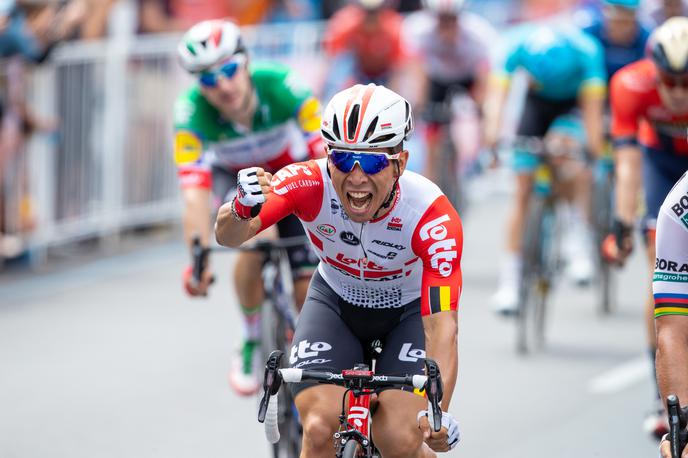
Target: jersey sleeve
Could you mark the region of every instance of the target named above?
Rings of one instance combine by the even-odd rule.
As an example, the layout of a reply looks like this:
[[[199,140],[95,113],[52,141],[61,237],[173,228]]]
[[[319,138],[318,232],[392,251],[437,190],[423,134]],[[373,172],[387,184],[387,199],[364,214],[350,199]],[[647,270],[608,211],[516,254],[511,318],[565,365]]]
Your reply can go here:
[[[612,78],[610,85],[611,129],[612,140],[615,147],[627,145],[633,145],[637,143],[637,135],[641,113],[641,108],[638,103],[639,96],[631,88],[632,81],[633,76],[632,72],[634,67],[627,67],[617,72]]]
[[[656,259],[653,280],[653,291],[655,307],[655,318],[666,315],[688,315],[688,174],[685,174],[666,199],[659,212],[656,233]]]
[[[577,40],[576,41],[579,52],[584,63],[582,80],[580,88],[580,93],[588,95],[605,96],[607,85],[606,83],[607,79],[603,48],[599,41],[590,35],[579,31]]]
[[[174,159],[182,189],[195,188],[211,189],[211,169],[203,163],[203,156],[205,149],[204,141],[200,132],[203,124],[201,110],[194,100],[193,90],[179,97],[174,106],[174,138],[173,143]]]
[[[303,221],[313,221],[317,216],[322,205],[324,186],[321,170],[315,160],[287,165],[274,174],[271,184],[272,188],[259,214],[261,222],[260,232],[271,226],[290,214],[294,214]]]
[[[462,276],[460,264],[463,244],[463,235],[461,222],[457,213],[450,203],[446,196],[442,195],[436,199],[421,218],[412,237],[412,247],[414,252],[422,261],[423,269],[421,289],[421,315],[425,316],[439,312],[457,310],[462,286]]]

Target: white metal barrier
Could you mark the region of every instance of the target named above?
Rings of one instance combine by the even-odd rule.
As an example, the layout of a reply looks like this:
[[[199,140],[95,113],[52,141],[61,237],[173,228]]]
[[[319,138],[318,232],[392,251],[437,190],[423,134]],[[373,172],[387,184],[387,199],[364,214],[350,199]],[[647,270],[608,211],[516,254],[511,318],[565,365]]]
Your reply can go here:
[[[95,42],[78,42],[65,44],[56,49],[49,62],[36,68],[30,81],[29,104],[39,115],[57,120],[59,124],[55,135],[38,135],[30,142],[27,153],[14,167],[27,170],[27,181],[36,219],[35,229],[25,237],[27,247],[39,252],[50,246],[93,237],[116,237],[123,229],[178,220],[181,209],[175,168],[172,159],[172,108],[175,98],[191,82],[176,62],[175,49],[180,37],[176,35],[131,37]],[[318,85],[322,67],[321,42],[323,23],[300,23],[246,28],[243,33],[253,57],[283,60],[295,67],[311,84]],[[5,208],[6,226],[11,227],[17,212]]]

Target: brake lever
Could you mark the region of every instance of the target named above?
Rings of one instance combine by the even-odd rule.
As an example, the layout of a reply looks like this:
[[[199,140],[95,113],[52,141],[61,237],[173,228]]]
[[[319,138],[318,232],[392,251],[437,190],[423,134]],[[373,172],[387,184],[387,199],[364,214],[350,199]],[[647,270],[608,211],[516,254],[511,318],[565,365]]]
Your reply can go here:
[[[425,361],[427,381],[426,384],[426,393],[432,412],[433,428],[435,432],[440,431],[442,424],[442,412],[439,404],[443,396],[443,386],[440,371],[437,362],[431,359],[426,359]]]
[[[281,374],[279,372],[280,365],[283,352],[278,350],[274,350],[270,354],[265,367],[263,386],[263,395],[259,405],[258,420],[260,423],[264,423],[270,397],[277,394],[281,386],[282,380]]]

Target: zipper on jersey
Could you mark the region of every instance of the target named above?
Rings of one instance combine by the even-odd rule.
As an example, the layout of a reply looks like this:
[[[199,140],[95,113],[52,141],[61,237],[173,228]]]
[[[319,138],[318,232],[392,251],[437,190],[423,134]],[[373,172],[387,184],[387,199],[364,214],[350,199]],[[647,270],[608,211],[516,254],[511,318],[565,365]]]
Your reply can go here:
[[[359,240],[364,256],[359,270],[360,274],[360,278],[363,282],[364,280],[364,270],[366,267],[368,263],[367,253],[365,249],[364,244],[363,238],[362,236],[365,223],[364,221],[362,224],[361,222],[361,228],[359,234]]]

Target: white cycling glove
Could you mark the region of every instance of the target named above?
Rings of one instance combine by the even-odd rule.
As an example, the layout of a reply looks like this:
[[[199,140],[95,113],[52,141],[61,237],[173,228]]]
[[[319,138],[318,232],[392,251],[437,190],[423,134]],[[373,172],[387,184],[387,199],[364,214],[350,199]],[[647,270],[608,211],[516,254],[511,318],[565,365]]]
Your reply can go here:
[[[257,173],[257,167],[248,168],[240,170],[238,174],[237,185],[237,195],[233,205],[237,216],[241,219],[249,219],[256,216],[260,210],[260,208],[265,201],[265,196],[262,191],[256,175]]]
[[[447,441],[451,450],[459,443],[461,437],[457,420],[453,416],[447,412],[442,412],[442,419],[441,426],[447,429],[448,440]],[[423,416],[431,418],[428,414],[428,410],[423,410],[418,413],[417,418],[418,422]],[[432,428],[432,421],[431,426]]]

